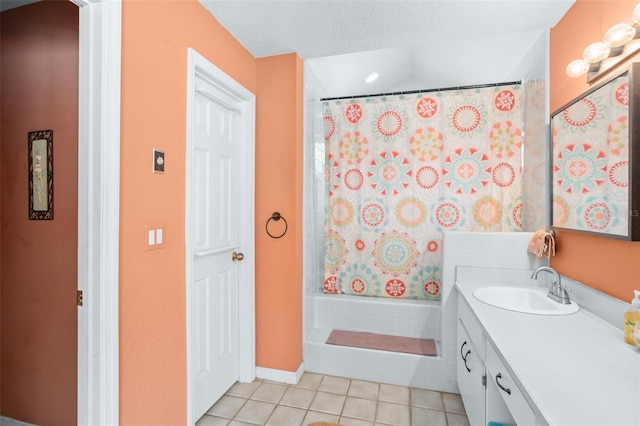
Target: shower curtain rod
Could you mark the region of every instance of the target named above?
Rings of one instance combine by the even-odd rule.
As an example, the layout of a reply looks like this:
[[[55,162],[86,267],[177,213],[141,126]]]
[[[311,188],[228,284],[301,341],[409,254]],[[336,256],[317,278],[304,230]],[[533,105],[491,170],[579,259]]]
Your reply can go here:
[[[445,91],[454,90],[476,89],[478,88],[495,87],[518,84],[521,84],[522,80],[518,81],[497,83],[473,85],[431,89],[414,90],[383,93],[366,95],[357,95],[325,98],[321,98],[320,101],[327,101],[347,99],[366,98],[371,97],[392,96],[409,94],[424,93]]]

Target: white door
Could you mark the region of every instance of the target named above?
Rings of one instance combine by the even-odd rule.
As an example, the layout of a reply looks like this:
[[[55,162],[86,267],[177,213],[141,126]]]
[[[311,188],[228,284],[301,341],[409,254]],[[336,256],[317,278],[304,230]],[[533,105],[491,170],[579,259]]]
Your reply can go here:
[[[194,419],[199,419],[239,378],[239,270],[243,256],[241,252],[239,233],[239,161],[241,134],[241,111],[239,103],[201,76],[196,76],[195,85],[193,126],[192,179],[193,186],[191,195],[193,274],[192,299],[193,337],[192,356],[194,379]]]

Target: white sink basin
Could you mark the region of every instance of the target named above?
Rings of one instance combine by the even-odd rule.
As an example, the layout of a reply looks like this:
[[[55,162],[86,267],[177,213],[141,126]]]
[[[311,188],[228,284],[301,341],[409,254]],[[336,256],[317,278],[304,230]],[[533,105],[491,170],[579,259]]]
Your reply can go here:
[[[556,302],[547,297],[547,292],[541,289],[505,286],[492,286],[478,289],[473,292],[473,296],[481,302],[499,308],[507,310],[525,313],[543,315],[567,315],[575,313],[579,311],[579,306],[573,302],[567,305]]]

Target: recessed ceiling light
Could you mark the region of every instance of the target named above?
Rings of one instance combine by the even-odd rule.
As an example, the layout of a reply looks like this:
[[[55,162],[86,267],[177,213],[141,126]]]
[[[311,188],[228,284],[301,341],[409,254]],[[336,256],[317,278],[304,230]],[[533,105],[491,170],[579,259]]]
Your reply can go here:
[[[379,74],[375,72],[372,73],[366,77],[365,81],[366,83],[370,83],[374,81],[378,78]]]

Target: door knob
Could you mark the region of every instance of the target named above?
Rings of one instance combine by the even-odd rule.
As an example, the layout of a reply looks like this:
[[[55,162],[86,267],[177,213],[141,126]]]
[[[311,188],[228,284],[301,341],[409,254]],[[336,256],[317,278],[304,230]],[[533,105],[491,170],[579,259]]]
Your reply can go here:
[[[239,253],[235,251],[233,251],[231,255],[232,260],[235,261],[241,262],[244,258],[244,254],[243,253]]]

